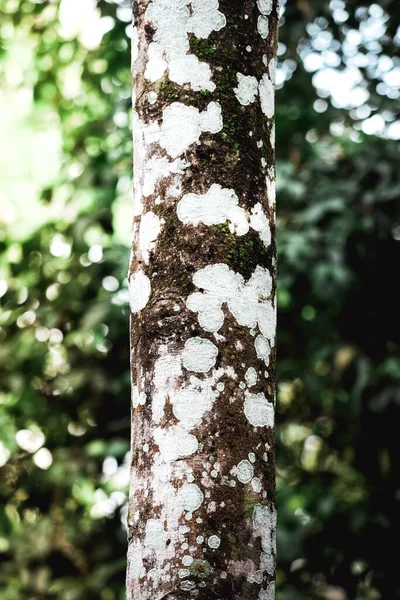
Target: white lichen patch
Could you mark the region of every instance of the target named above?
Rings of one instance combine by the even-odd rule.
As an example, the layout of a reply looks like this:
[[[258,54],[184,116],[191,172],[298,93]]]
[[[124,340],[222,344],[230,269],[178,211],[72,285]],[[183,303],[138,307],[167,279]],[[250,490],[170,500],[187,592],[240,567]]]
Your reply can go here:
[[[267,74],[264,74],[261,79],[259,85],[259,91],[261,107],[263,114],[269,118],[273,118],[275,106],[274,99],[274,86],[271,80],[269,79]]]
[[[254,343],[257,357],[263,360],[266,366],[270,365],[269,364],[270,346],[267,339],[260,333],[256,338]]]
[[[130,276],[129,283],[129,299],[130,309],[132,313],[136,313],[143,309],[146,305],[150,297],[151,289],[150,279],[144,274],[142,270],[138,270]]]
[[[205,194],[198,194],[190,193],[184,195],[177,205],[177,211],[178,217],[183,223],[196,225],[201,222],[207,225],[213,225],[228,222],[230,231],[239,235],[243,235],[247,233],[250,227],[259,233],[260,238],[265,246],[269,246],[271,242],[271,232],[269,222],[259,202],[251,210],[251,214],[249,222],[247,219],[245,210],[239,206],[239,200],[233,189],[223,188],[218,184],[213,184]]]
[[[144,392],[142,390],[140,393],[137,385],[132,385],[131,395],[132,407],[136,408],[140,405],[144,405],[146,401],[146,396]]]
[[[207,543],[209,547],[213,549],[217,549],[220,545],[221,541],[219,537],[216,535],[211,535],[208,539]]]
[[[155,429],[154,434],[155,441],[159,448],[162,459],[167,462],[171,462],[177,460],[178,458],[188,456],[196,452],[198,448],[198,442],[195,436],[176,426],[168,429]]]
[[[245,106],[249,105],[254,102],[258,93],[258,82],[256,77],[243,75],[243,74],[238,72],[237,74],[238,86],[234,90],[236,97],[240,104]]]
[[[260,493],[262,489],[262,485],[261,480],[257,477],[253,477],[251,481],[251,485],[254,492],[259,493]]]
[[[145,547],[151,550],[156,550],[164,547],[166,534],[163,523],[160,519],[148,519],[146,523],[144,543]]]
[[[161,223],[159,217],[154,212],[150,211],[141,216],[139,235],[139,247],[143,260],[147,265],[149,261],[149,253],[155,248],[155,241],[157,238],[161,229]]]
[[[167,157],[152,156],[146,163],[144,174],[143,183],[141,190],[142,195],[145,197],[152,195],[155,191],[158,182],[163,179],[171,175],[182,175],[188,166],[189,166],[187,162],[181,159],[177,159],[173,161],[169,161]]]
[[[252,208],[251,212],[250,223],[251,228],[258,232],[261,240],[263,242],[264,246],[268,247],[271,243],[271,231],[269,222],[266,216],[260,203],[256,203],[256,205]]]
[[[257,28],[260,35],[263,39],[267,38],[269,30],[269,26],[268,17],[272,11],[273,5],[272,0],[257,0],[257,5],[261,15],[258,17]]]
[[[259,15],[257,22],[257,28],[258,32],[263,39],[266,39],[268,35],[269,31],[269,23],[267,17],[263,15]]]
[[[184,484],[178,491],[178,499],[183,509],[192,513],[200,507],[204,499],[204,496],[197,484],[189,483],[191,484]]]
[[[201,222],[207,225],[221,224],[227,221],[230,223],[230,229],[232,233],[235,232],[239,235],[245,235],[249,230],[249,226],[244,209],[239,206],[239,200],[233,189],[222,188],[219,184],[213,184],[205,194],[195,194],[191,193],[184,195],[178,204],[177,209],[178,218],[184,223],[196,225]]]
[[[152,395],[152,418],[155,423],[159,423],[164,415],[165,402],[167,398],[173,396],[176,392],[178,388],[177,381],[182,372],[181,357],[169,354],[166,346],[160,347],[160,357],[155,361],[153,382],[154,388]]]
[[[272,287],[272,278],[269,272],[258,265],[249,281],[245,282],[241,275],[229,269],[227,265],[222,263],[218,263],[199,270],[193,277],[193,284],[205,291],[192,293],[187,299],[187,307],[194,312],[198,313],[199,324],[207,331],[214,332],[220,329],[224,321],[224,313],[221,306],[226,303],[231,313],[239,324],[253,329],[258,325],[262,333],[271,340],[275,334],[275,310],[270,299]]]
[[[158,96],[156,92],[154,91],[150,91],[147,96],[147,97],[149,104],[153,105],[154,104],[157,102]]]
[[[161,147],[165,149],[172,158],[176,158],[188,149],[192,144],[200,142],[200,137],[203,132],[209,132],[214,134],[222,130],[223,124],[221,108],[219,103],[215,102],[210,102],[205,110],[201,112],[196,108],[179,102],[175,102],[165,108],[163,112],[163,119],[160,128],[159,143]]]
[[[272,58],[269,62],[268,66],[268,70],[269,76],[273,85],[275,85],[276,75],[276,66],[277,62],[276,58]]]
[[[256,427],[273,427],[274,423],[274,408],[272,403],[268,402],[263,392],[256,394],[248,394],[245,399],[244,406],[244,410],[246,417],[250,424]]]
[[[136,541],[128,546],[128,551],[127,555],[128,563],[128,574],[130,578],[135,579],[141,577],[143,573],[142,548],[141,550],[140,542]]]
[[[237,477],[240,482],[245,484],[249,483],[252,479],[254,475],[254,469],[252,465],[247,459],[240,461],[238,465],[237,466]]]
[[[199,373],[206,373],[215,365],[218,352],[218,348],[210,341],[206,339],[198,337],[194,337],[186,341],[182,355],[182,364],[187,370]]]
[[[245,379],[247,383],[247,386],[250,387],[254,386],[257,382],[257,373],[254,367],[249,367],[251,368],[248,368],[245,374]]]
[[[210,396],[205,393],[201,393],[194,389],[182,389],[172,398],[173,412],[177,419],[179,419],[186,427],[190,428],[201,423],[204,414],[212,408],[212,402]]]
[[[260,590],[258,597],[258,600],[275,600],[275,582],[270,582],[266,590]]]
[[[189,34],[193,33],[196,37],[205,39],[209,37],[212,31],[218,31],[226,25],[226,18],[218,9],[218,0],[193,0],[189,3],[184,0],[178,0],[174,2],[167,0],[153,0],[146,9],[145,17],[155,30],[153,39],[148,48],[148,60],[144,76],[150,81],[154,82],[163,77],[167,69],[169,70],[169,79],[181,85],[187,83],[195,90],[205,90],[214,91],[215,85],[211,80],[212,73],[208,64],[199,61],[195,55],[190,54]]]
[[[254,507],[252,519],[254,532],[253,533],[254,537],[260,537],[262,550],[260,561],[260,569],[269,573],[272,574],[274,570],[274,555],[276,551],[276,511],[275,507],[271,507],[259,504]]]

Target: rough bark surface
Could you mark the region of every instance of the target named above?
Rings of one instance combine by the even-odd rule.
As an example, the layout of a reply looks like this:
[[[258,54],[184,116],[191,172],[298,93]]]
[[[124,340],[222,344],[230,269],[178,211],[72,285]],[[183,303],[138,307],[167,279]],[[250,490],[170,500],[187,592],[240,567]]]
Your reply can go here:
[[[275,254],[274,81],[278,12],[278,0],[139,0],[134,6],[133,75],[134,101],[134,164],[135,206],[133,248],[129,274],[131,313],[132,429],[132,456],[127,587],[127,600],[233,599],[274,599],[276,521],[274,447],[275,359]]]

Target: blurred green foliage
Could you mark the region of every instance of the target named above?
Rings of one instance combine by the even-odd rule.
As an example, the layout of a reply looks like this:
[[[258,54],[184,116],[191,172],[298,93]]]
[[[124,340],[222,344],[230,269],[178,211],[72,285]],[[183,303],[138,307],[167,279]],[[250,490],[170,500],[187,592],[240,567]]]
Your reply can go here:
[[[1,599],[123,600],[126,540],[124,525],[128,482],[129,414],[129,374],[127,270],[131,230],[131,178],[129,5],[111,2],[1,0],[0,38],[1,124],[0,259],[0,595]],[[397,542],[399,503],[399,388],[400,370],[397,268],[400,233],[398,148],[393,129],[398,111],[398,27],[400,6],[389,0],[377,4],[318,0],[286,4],[280,34],[277,107],[279,298],[278,474],[278,600],[391,600],[400,597],[397,570]],[[340,73],[355,65],[362,77],[342,101],[312,76],[322,71],[321,62]],[[380,136],[367,135],[375,127]]]

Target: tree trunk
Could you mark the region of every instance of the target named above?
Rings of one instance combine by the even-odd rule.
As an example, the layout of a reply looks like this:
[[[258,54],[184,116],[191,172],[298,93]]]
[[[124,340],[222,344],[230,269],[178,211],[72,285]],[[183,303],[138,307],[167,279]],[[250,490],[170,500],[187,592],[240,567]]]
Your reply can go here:
[[[278,0],[139,0],[134,7],[133,82],[135,100],[134,123],[134,164],[135,208],[133,247],[129,278],[131,311],[132,451],[127,589],[127,600],[148,600],[196,598],[203,599],[274,599],[276,520],[274,450],[275,359],[275,250],[274,79],[278,14]]]

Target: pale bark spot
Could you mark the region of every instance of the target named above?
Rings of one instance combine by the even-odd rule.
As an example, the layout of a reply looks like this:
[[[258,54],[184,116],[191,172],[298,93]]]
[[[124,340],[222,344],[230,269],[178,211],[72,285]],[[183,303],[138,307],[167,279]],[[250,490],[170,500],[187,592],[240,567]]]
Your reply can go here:
[[[207,543],[210,548],[217,549],[220,545],[221,541],[220,539],[217,535],[213,535],[208,538],[208,542]]]
[[[238,86],[234,90],[237,99],[241,104],[246,106],[254,102],[258,93],[258,82],[256,77],[252,76],[247,76],[242,74],[238,72],[237,74]]]
[[[215,364],[218,353],[218,348],[213,343],[206,339],[198,337],[194,337],[186,341],[182,356],[182,361],[183,365],[187,370],[202,373],[209,371]]]
[[[250,424],[256,427],[273,427],[274,423],[274,408],[272,403],[268,402],[263,392],[256,394],[248,394],[245,399],[244,406],[244,413]]]
[[[201,112],[195,107],[186,105],[178,102],[174,102],[163,111],[163,119],[160,131],[159,143],[168,153],[171,157],[176,158],[188,149],[192,144],[200,142],[200,137],[203,132],[207,132],[216,133],[222,129],[223,125],[220,103],[215,102],[210,102],[205,111]]]
[[[269,584],[267,589],[266,590],[262,590],[260,591],[258,596],[258,600],[275,600],[275,582],[274,584],[273,582]]]
[[[181,159],[170,161],[165,157],[154,156],[147,161],[144,176],[144,180],[142,192],[144,197],[151,196],[155,191],[157,183],[162,179],[172,174],[182,175],[185,169],[189,166],[187,162]]]
[[[259,11],[263,14],[267,16],[272,12],[273,4],[273,0],[257,0],[257,4]]]
[[[186,427],[192,427],[201,423],[203,415],[212,408],[212,400],[206,395],[192,389],[183,389],[177,393],[175,397],[172,400],[174,414]]]
[[[154,432],[154,439],[159,448],[162,459],[167,462],[171,462],[176,460],[180,457],[188,456],[196,452],[198,448],[198,443],[197,438],[177,426],[166,429],[156,429]]]
[[[143,215],[140,222],[139,239],[139,246],[144,262],[148,265],[150,251],[154,249],[155,245],[155,241],[158,236],[161,229],[161,223],[159,217],[150,211]]]
[[[266,247],[271,244],[271,231],[269,222],[262,208],[261,203],[257,203],[251,210],[250,225],[254,230],[258,232],[261,240]]]
[[[257,382],[257,374],[256,370],[252,367],[251,367],[249,368],[248,368],[245,374],[245,377],[248,387],[250,387],[254,386]]]
[[[137,408],[140,405],[144,405],[146,401],[146,396],[144,392],[139,392],[138,386],[133,384],[132,389],[131,396],[132,404],[133,408]]]
[[[204,499],[204,496],[200,489],[196,484],[191,483],[189,484],[184,484],[178,491],[178,498],[183,509],[188,511],[192,513],[200,507]]]
[[[154,91],[150,91],[147,96],[149,104],[153,105],[154,104],[155,104],[158,98],[158,96],[156,92]]]
[[[128,557],[128,573],[129,577],[134,579],[138,578],[142,575],[143,567],[142,556],[142,552],[139,541],[129,545],[127,559]]]
[[[261,14],[258,18],[257,25],[258,33],[260,34],[261,38],[266,39],[268,35],[269,31],[269,23],[267,17]]]
[[[188,298],[187,303],[188,308],[198,313],[199,323],[206,331],[218,331],[224,322],[224,314],[221,308],[223,303],[227,303],[231,312],[239,324],[250,328],[254,328],[258,324],[262,333],[268,338],[272,338],[274,334],[273,328],[275,315],[275,311],[269,298],[272,287],[272,278],[269,272],[258,265],[249,281],[245,282],[241,275],[231,270],[223,262],[205,267],[193,275],[193,283],[205,291],[192,293]]]
[[[263,360],[266,366],[268,366],[269,362],[270,347],[266,338],[261,334],[259,334],[254,341],[257,357]]]
[[[166,534],[163,523],[160,519],[148,519],[146,525],[145,534],[145,538],[144,542],[145,546],[151,550],[154,550],[163,548],[165,544],[165,538]]]
[[[275,85],[276,73],[276,62],[277,64],[276,58],[272,58],[269,62],[268,66],[268,70],[269,76],[273,85]]]
[[[152,416],[155,423],[159,423],[163,416],[166,397],[171,396],[177,392],[177,381],[182,372],[181,363],[181,358],[178,356],[169,355],[166,347],[161,347],[160,352],[161,356],[156,360],[154,368],[154,391],[152,395]]]
[[[261,492],[262,488],[261,480],[257,477],[253,477],[251,481],[251,485],[254,492],[258,493]]]
[[[237,474],[238,480],[242,483],[246,484],[248,483],[252,480],[254,473],[254,469],[251,463],[247,460],[241,460],[237,466]]]
[[[243,235],[247,233],[249,229],[249,225],[243,208],[239,207],[239,200],[233,189],[222,188],[219,184],[213,184],[205,194],[194,194],[192,193],[184,195],[178,204],[177,209],[177,213],[180,220],[184,223],[198,224],[202,222],[206,225],[220,224],[229,221],[231,233],[235,232],[239,235]]]
[[[151,289],[150,279],[141,270],[131,275],[129,281],[129,295],[130,309],[132,313],[136,313],[143,309],[146,305],[150,297]]]
[[[261,107],[263,114],[270,118],[274,117],[274,87],[267,74],[264,74],[261,79],[259,83],[259,91]]]
[[[154,0],[149,5],[145,14],[146,20],[150,22],[155,30],[154,39],[149,45],[147,55],[148,59],[144,75],[148,80],[154,82],[160,79],[168,68],[170,79],[179,84],[189,83],[194,90],[215,90],[215,85],[211,80],[212,73],[210,67],[205,62],[200,62],[196,56],[190,54],[189,33],[193,33],[197,38],[207,38],[212,31],[218,31],[225,26],[226,22],[225,16],[218,10],[218,0],[192,0],[190,7],[188,2],[164,0]]]

